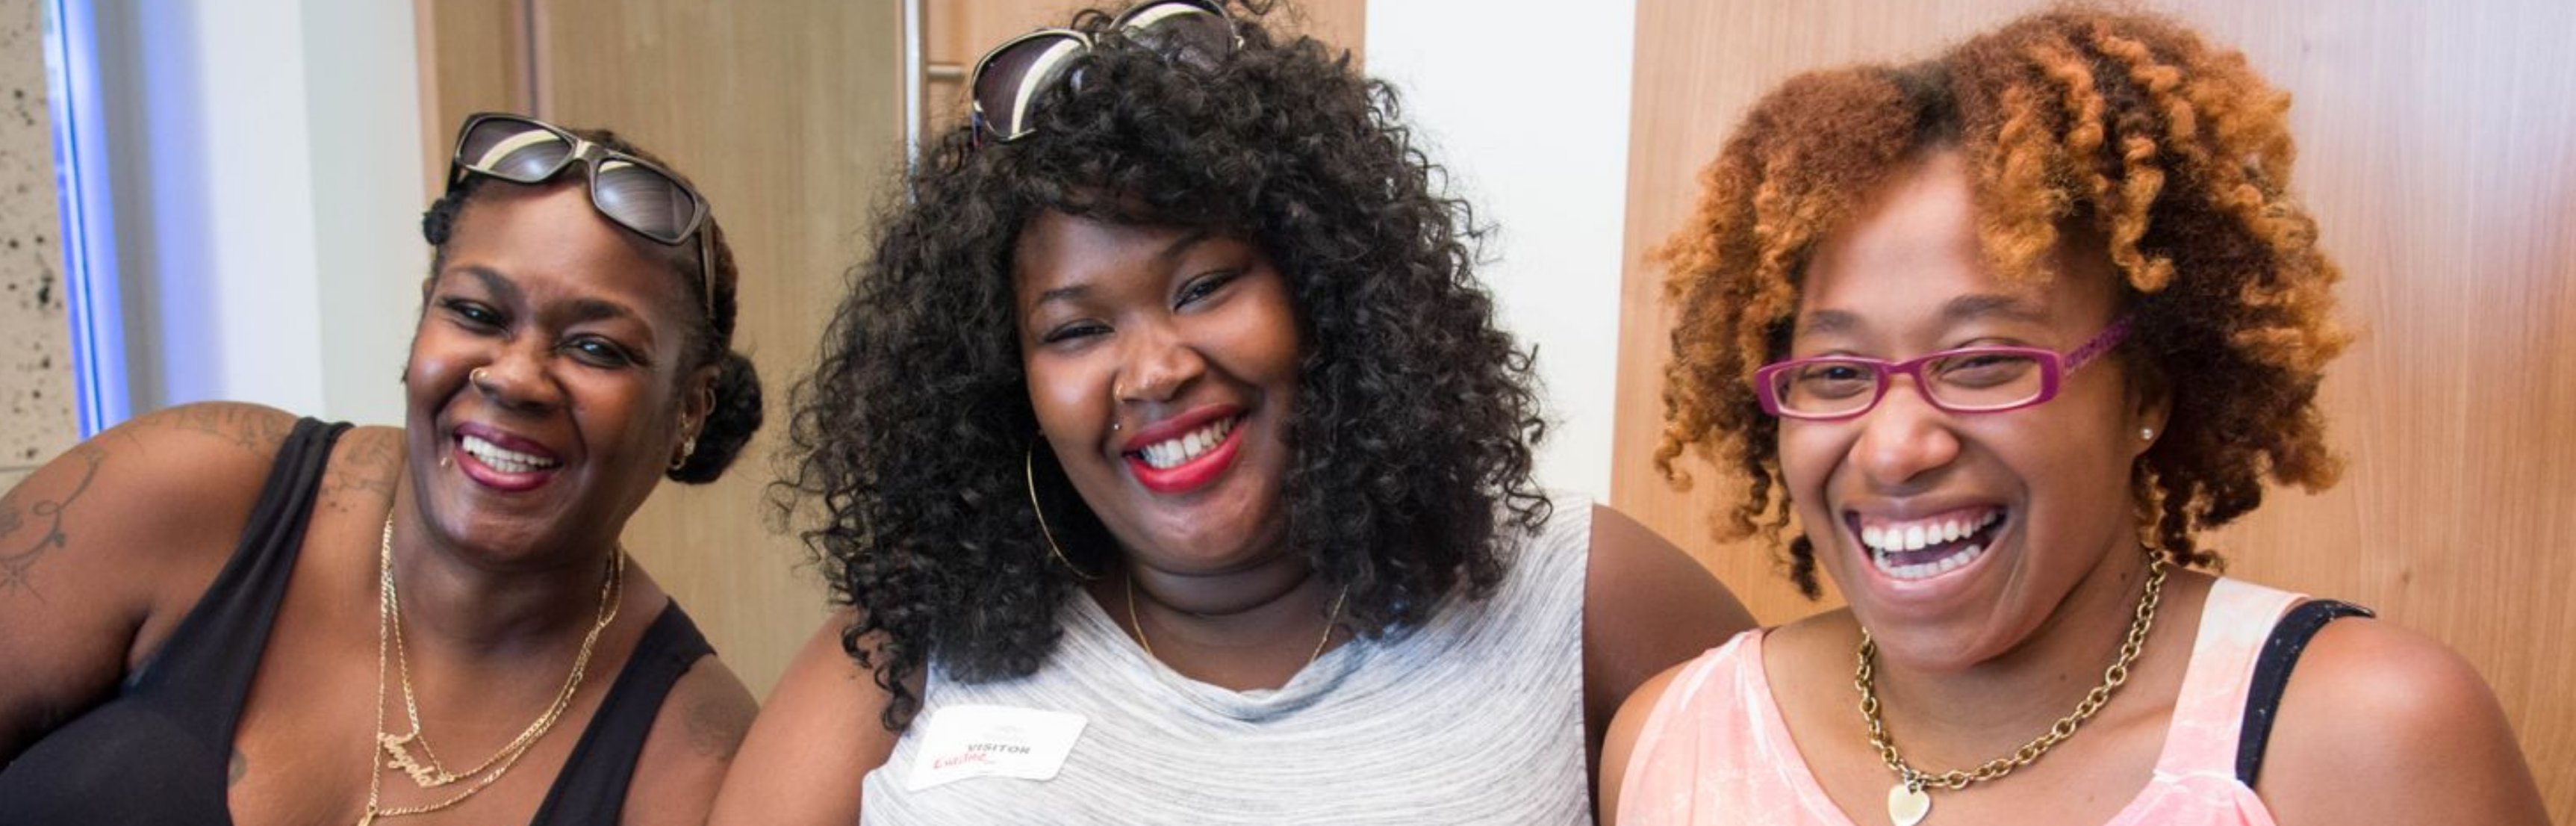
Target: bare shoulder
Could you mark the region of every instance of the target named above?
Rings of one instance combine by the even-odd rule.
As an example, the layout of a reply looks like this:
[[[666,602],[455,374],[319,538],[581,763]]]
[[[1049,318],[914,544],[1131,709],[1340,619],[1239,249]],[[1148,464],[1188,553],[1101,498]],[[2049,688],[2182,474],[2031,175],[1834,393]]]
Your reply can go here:
[[[2546,824],[2548,819],[2532,775],[2494,692],[2469,663],[2435,640],[2389,623],[2365,619],[2346,619],[2325,625],[2300,658],[2285,691],[2257,785],[2258,792],[2284,826],[2307,824],[2427,823]]]
[[[293,429],[297,416],[275,408],[243,402],[200,402],[173,407],[143,415],[117,428],[141,434],[164,434],[177,437],[185,441],[168,443],[176,449],[204,450],[229,449],[262,463],[271,459]]]
[[[140,653],[156,646],[159,633],[196,601],[228,555],[294,418],[280,411],[250,404],[195,404],[149,414],[102,433],[53,458],[0,498],[0,660],[11,664],[14,680],[0,680],[0,762],[104,696]]]
[[[758,704],[741,680],[714,653],[701,657],[673,684],[660,709],[637,762],[622,821],[628,824],[680,824],[696,826],[706,821],[718,789],[758,711]]]
[[[118,523],[146,527],[189,517],[244,518],[278,453],[293,428],[296,417],[274,408],[235,402],[209,402],[179,406],[139,416],[90,439],[48,465],[28,481],[31,485],[49,477],[94,497],[125,499],[153,514],[141,524],[119,518]]]
[[[752,726],[717,798],[711,824],[846,824],[858,821],[863,778],[888,760],[902,732],[885,727],[882,717],[894,699],[870,669],[860,666],[844,646],[844,632],[853,626],[857,613],[846,609],[832,613],[806,642],[776,685]],[[906,682],[917,697],[925,686],[918,670]],[[861,640],[863,646],[878,645],[876,640]]]
[[[395,427],[369,426],[355,428],[340,436],[326,467],[317,499],[317,506],[341,513],[379,514],[390,508],[400,474],[404,468],[404,430]]]
[[[1605,712],[1650,677],[1700,653],[1755,625],[1751,616],[1731,592],[1704,567],[1666,539],[1635,520],[1611,508],[1595,505],[1592,512],[1590,561],[1587,574],[1584,640],[1588,675],[1609,679],[1594,686],[1613,690]]]
[[[1636,688],[1618,710],[1605,738],[1600,761],[1598,806],[1604,826],[1618,822],[1619,806],[1629,766],[1634,758],[1642,735],[1646,732],[1654,711],[1662,702],[1670,688],[1689,664],[1685,663],[1672,667],[1650,678]]]

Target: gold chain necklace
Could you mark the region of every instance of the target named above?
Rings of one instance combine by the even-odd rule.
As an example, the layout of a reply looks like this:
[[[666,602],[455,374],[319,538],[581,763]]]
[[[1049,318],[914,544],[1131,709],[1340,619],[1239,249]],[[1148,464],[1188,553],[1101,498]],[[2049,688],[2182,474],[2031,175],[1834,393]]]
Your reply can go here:
[[[1126,607],[1129,623],[1143,651],[1150,657],[1159,660],[1151,646],[1138,618],[1134,596],[1136,589],[1133,575],[1131,571],[1127,576],[1124,590]],[[1328,644],[1346,600],[1348,590],[1346,585],[1337,596],[1329,612],[1323,633],[1310,656],[1307,665],[1315,662]]]
[[[439,761],[423,734],[403,643],[398,596],[391,565],[393,518],[389,511],[380,540],[379,660],[374,752],[369,757],[369,795],[359,826],[366,826],[377,819],[428,813],[454,807],[498,781],[560,719],[579,689],[598,638],[615,619],[622,596],[623,552],[612,553],[595,623],[583,640],[568,678],[551,705],[514,740],[477,766],[461,773],[448,771]],[[442,801],[418,806],[381,808],[381,779],[384,768],[403,771],[420,789],[437,788],[472,779],[472,786]],[[384,723],[385,679],[388,651],[397,665],[410,732],[399,735],[387,733]],[[409,747],[418,744],[422,754],[415,758]],[[380,766],[375,762],[380,756],[387,761]]]
[[[2091,718],[2126,681],[2153,624],[2168,566],[2162,554],[2152,555],[2143,594],[2115,662],[2105,670],[2103,682],[2089,691],[2072,713],[2059,719],[2049,730],[2021,746],[2011,755],[1990,760],[1972,770],[1952,770],[1933,775],[1911,767],[1901,756],[1891,736],[1886,732],[1874,686],[1874,640],[1865,628],[1858,651],[1855,681],[1871,744],[1899,778],[1889,792],[1888,811],[1895,826],[1914,826],[1927,817],[1931,803],[1928,788],[1958,791],[1974,783],[1998,779],[2031,763],[2073,735],[2080,725]]]

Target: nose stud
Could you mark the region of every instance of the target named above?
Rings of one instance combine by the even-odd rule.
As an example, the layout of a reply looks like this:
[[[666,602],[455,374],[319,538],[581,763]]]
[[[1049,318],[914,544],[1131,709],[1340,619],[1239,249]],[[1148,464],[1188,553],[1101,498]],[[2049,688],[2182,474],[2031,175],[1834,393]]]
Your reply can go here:
[[[486,380],[486,375],[488,368],[478,367],[469,372],[469,380],[478,386],[484,384]]]

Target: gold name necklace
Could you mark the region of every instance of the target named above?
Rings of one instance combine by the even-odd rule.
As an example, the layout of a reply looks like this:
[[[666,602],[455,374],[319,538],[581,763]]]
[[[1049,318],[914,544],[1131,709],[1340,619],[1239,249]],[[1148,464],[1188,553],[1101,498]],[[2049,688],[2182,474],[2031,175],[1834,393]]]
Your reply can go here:
[[[475,767],[462,772],[449,771],[440,762],[423,734],[402,637],[398,594],[391,564],[393,517],[389,511],[380,540],[379,654],[375,746],[369,757],[369,795],[358,826],[367,826],[378,819],[435,812],[456,806],[497,782],[533,745],[551,730],[577,694],[598,639],[615,618],[622,598],[623,550],[612,552],[595,622],[583,639],[566,682],[549,707],[507,745]],[[381,806],[381,778],[385,769],[400,770],[422,789],[448,786],[471,779],[473,784],[445,800],[418,806],[387,808]],[[387,731],[384,723],[387,653],[399,669],[401,689],[410,730],[398,736]],[[415,744],[421,751],[416,757],[410,749]]]

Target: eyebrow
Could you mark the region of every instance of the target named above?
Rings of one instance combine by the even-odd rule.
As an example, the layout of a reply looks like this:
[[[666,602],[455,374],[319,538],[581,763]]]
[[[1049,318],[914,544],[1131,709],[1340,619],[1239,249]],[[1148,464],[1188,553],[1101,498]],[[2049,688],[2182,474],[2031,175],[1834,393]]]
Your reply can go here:
[[[1941,313],[1944,321],[1951,323],[1990,318],[2037,323],[2046,321],[2042,312],[2016,296],[2000,294],[1973,294],[1956,297],[1945,303]]]
[[[514,303],[523,301],[525,295],[514,282],[497,271],[481,265],[463,265],[453,269],[477,280],[488,291],[500,298]]]
[[[1944,303],[1939,314],[1944,325],[1953,325],[1968,321],[1991,318],[2038,323],[2046,321],[2043,313],[2018,297],[2004,294],[1972,294],[1953,298]],[[1815,335],[1850,332],[1865,325],[1858,313],[1841,310],[1819,310],[1807,314],[1798,322],[1797,333]]]
[[[576,323],[581,323],[617,319],[640,319],[639,315],[623,304],[603,299],[585,298],[572,302],[571,311],[571,319]]]
[[[623,303],[597,298],[583,298],[571,302],[570,315],[573,324],[616,319],[641,319],[640,315]],[[473,278],[503,302],[515,304],[525,303],[525,293],[511,280],[497,271],[481,265],[463,265],[454,269]]]
[[[1154,260],[1156,264],[1167,265],[1176,260],[1195,247],[1216,237],[1214,232],[1206,229],[1194,229],[1180,237],[1155,254]],[[1031,303],[1032,308],[1045,305],[1051,302],[1076,300],[1086,294],[1091,288],[1090,283],[1078,283],[1042,291]]]

